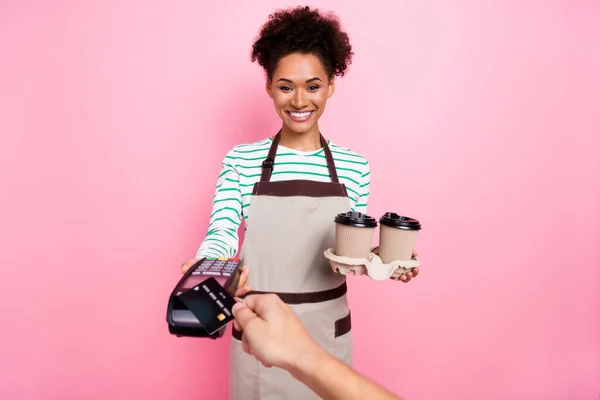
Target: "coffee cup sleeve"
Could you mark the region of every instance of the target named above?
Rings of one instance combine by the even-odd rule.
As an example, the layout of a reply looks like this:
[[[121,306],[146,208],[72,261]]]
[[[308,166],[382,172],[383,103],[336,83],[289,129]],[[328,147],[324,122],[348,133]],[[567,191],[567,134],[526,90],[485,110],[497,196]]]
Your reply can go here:
[[[379,256],[371,252],[368,258],[353,258],[335,255],[333,247],[325,251],[324,255],[329,261],[333,271],[345,275],[366,275],[375,280],[386,280],[390,278],[396,278],[410,271],[414,268],[420,266],[420,262],[418,257],[414,257],[410,260],[399,260],[384,264]]]

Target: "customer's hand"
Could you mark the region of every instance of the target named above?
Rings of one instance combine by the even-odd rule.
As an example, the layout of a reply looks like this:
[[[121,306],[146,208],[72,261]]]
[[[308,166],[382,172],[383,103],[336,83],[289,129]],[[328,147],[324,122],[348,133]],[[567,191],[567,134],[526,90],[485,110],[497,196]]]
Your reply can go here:
[[[248,279],[249,269],[247,266],[242,266],[240,279],[238,284],[238,288],[235,294],[235,297],[241,297],[247,294],[251,289],[247,284]],[[182,274],[184,274],[200,259],[192,258],[188,260],[181,266]]]
[[[327,400],[350,399],[366,399],[397,400],[397,396],[357,373],[345,363],[328,353],[315,342],[304,328],[292,309],[275,294],[248,295],[243,301],[234,305],[233,310],[235,328],[243,332],[242,347],[245,352],[252,355],[266,367],[275,366],[286,370],[295,378],[303,383],[320,397]]]
[[[233,312],[235,318],[234,323],[236,329],[243,332],[242,343],[244,351],[256,357],[266,367],[275,366],[286,369],[292,368],[301,360],[321,351],[297,318],[293,310],[275,294],[264,294],[262,295],[250,295],[241,302],[234,305]]]

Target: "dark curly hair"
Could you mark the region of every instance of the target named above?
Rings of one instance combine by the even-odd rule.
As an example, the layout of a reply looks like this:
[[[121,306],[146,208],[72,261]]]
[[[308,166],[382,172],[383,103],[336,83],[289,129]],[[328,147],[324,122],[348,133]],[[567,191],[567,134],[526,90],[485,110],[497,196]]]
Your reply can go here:
[[[353,54],[348,35],[341,28],[338,18],[333,13],[323,14],[316,9],[312,10],[308,7],[298,7],[293,9],[279,10],[269,16],[268,22],[263,25],[257,38],[252,47],[251,60],[256,61],[263,67],[270,81],[280,59],[292,53],[313,54],[320,59],[329,77],[338,76],[343,76],[351,60]]]

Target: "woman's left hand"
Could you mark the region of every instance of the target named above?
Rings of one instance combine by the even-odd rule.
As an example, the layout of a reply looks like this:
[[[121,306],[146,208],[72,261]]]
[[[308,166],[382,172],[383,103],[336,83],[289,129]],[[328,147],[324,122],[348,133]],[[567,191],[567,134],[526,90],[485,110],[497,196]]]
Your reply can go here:
[[[407,283],[413,278],[414,278],[418,275],[419,271],[418,267],[415,267],[405,274],[401,274],[399,277],[395,278],[390,278],[393,280],[398,280]],[[418,256],[418,253],[414,249],[412,257],[414,258]]]
[[[410,269],[412,270],[405,274],[401,274],[399,277],[395,277],[389,278],[393,280],[398,280],[403,282],[406,283],[417,276],[419,272],[419,271],[418,267],[417,267]],[[372,248],[372,252],[378,255],[379,253],[379,247]],[[414,258],[418,256],[418,254],[415,249],[413,252],[412,257]]]

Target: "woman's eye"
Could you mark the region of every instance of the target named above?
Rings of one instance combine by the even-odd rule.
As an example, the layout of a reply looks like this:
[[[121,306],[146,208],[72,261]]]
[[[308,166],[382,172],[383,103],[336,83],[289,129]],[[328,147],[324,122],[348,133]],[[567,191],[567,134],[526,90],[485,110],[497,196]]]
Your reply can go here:
[[[319,86],[314,85],[309,87],[309,91],[315,91],[319,89]]]
[[[282,86],[280,89],[285,92],[290,90],[292,89],[286,86]]]

